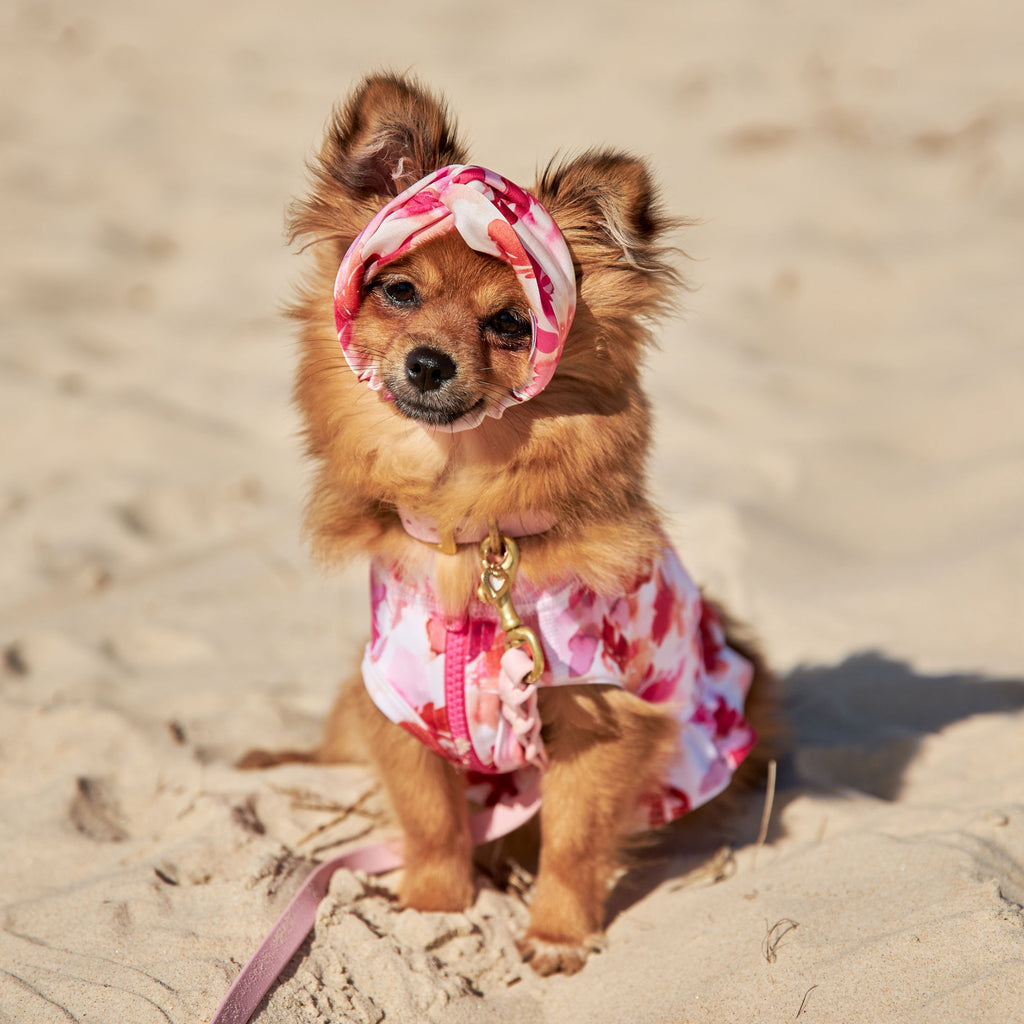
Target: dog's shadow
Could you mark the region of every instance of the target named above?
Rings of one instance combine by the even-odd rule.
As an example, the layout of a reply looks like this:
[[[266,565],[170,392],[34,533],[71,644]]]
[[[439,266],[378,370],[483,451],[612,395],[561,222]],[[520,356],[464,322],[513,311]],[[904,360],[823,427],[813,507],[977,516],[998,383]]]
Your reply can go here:
[[[955,722],[979,714],[1017,711],[1024,708],[1024,680],[987,678],[970,674],[920,675],[908,665],[876,653],[862,653],[831,667],[797,668],[783,680],[783,707],[789,734],[788,751],[780,761],[769,840],[780,835],[778,810],[801,793],[859,791],[886,801],[898,800],[904,775],[924,738]],[[608,922],[663,884],[707,883],[716,873],[729,874],[729,850],[756,842],[766,798],[764,789],[742,796],[720,812],[713,803],[660,833],[634,854],[633,869],[622,878],[609,900]]]

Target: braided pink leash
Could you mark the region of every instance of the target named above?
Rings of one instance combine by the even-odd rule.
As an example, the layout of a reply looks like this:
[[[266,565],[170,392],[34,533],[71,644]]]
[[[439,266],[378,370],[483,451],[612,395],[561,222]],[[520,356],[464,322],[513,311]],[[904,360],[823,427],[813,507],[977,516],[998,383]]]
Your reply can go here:
[[[318,906],[327,893],[330,879],[337,870],[344,868],[378,874],[400,867],[402,859],[397,840],[388,840],[365,846],[321,864],[313,870],[231,986],[209,1024],[246,1024],[259,1004],[313,927]],[[508,798],[493,807],[475,814],[469,822],[474,844],[488,842],[508,834],[529,820],[540,806],[539,786],[531,791]]]
[[[501,703],[501,713],[511,730],[502,750],[495,749],[495,763],[519,768],[524,763],[533,764],[543,770],[549,765],[541,734],[541,723],[538,705],[537,684],[527,681],[534,661],[526,650],[517,647],[506,650],[502,656],[498,682],[498,693]]]

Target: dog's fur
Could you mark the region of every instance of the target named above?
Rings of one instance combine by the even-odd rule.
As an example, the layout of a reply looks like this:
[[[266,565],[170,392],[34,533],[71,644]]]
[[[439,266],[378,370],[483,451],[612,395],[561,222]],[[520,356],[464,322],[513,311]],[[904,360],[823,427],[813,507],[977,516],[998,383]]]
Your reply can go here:
[[[428,578],[451,615],[461,614],[474,600],[480,560],[475,544],[448,556],[409,536],[398,521],[397,505],[450,525],[465,519],[482,522],[520,511],[551,513],[558,521],[548,532],[521,539],[521,575],[541,587],[571,578],[601,593],[623,592],[651,564],[665,544],[657,513],[646,496],[645,465],[650,439],[650,409],[639,379],[650,319],[667,310],[679,281],[663,239],[674,223],[661,212],[649,173],[641,160],[599,149],[549,167],[531,190],[559,224],[573,258],[578,284],[578,310],[555,376],[541,394],[472,430],[453,434],[430,426],[522,381],[529,354],[511,326],[529,310],[510,266],[470,250],[456,233],[426,244],[385,268],[365,294],[354,328],[360,347],[371,352],[397,401],[386,404],[348,369],[335,332],[331,291],[340,261],[358,231],[396,193],[440,166],[467,161],[444,104],[406,77],[384,74],[367,78],[332,120],[314,169],[312,192],[290,210],[292,235],[312,249],[315,263],[291,311],[303,344],[295,395],[305,419],[307,447],[317,469],[306,521],[316,554],[331,564],[367,553],[401,565],[405,576]],[[606,894],[617,867],[629,811],[671,752],[676,723],[665,711],[615,687],[591,685],[540,690],[543,733],[551,764],[543,779],[540,865],[523,952],[540,973],[579,970],[603,923]],[[462,774],[376,710],[357,679],[346,687],[328,722],[322,747],[302,758],[324,762],[349,758],[354,732],[367,742],[402,828],[407,866],[399,895],[404,904],[423,910],[460,911],[474,899],[471,851]],[[418,394],[402,373],[408,353],[421,345],[449,356],[458,373],[443,389]],[[730,637],[757,669],[747,714],[761,734],[772,734],[770,677],[756,651]],[[252,767],[303,755],[255,755],[246,762]],[[739,774],[755,775],[765,758],[756,750]],[[417,302],[402,302],[412,284]]]

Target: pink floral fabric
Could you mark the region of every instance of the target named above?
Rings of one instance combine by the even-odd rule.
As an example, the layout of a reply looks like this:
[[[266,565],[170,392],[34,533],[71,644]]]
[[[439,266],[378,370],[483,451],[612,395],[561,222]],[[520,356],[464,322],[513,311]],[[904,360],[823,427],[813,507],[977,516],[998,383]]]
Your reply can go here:
[[[335,283],[334,302],[336,326],[342,349],[352,370],[375,391],[385,388],[371,357],[354,344],[351,328],[367,285],[382,267],[429,240],[457,231],[472,249],[505,260],[514,270],[532,311],[531,375],[527,383],[490,404],[472,423],[458,423],[458,430],[476,426],[486,414],[499,419],[508,406],[528,400],[544,388],[554,372],[574,316],[576,299],[575,276],[568,248],[555,222],[536,198],[497,173],[478,166],[452,165],[432,172],[386,204],[357,237],[342,260]]]
[[[515,605],[524,622],[539,636],[547,659],[540,686],[606,682],[626,689],[642,699],[670,707],[679,725],[676,751],[658,787],[643,796],[634,824],[637,829],[659,826],[703,804],[722,791],[757,739],[742,711],[753,673],[749,663],[726,645],[721,624],[669,547],[660,560],[628,594],[608,598],[571,583],[551,591],[537,591],[517,579],[514,590]],[[482,804],[494,804],[503,793],[523,792],[538,769],[516,743],[497,687],[505,641],[492,608],[480,603],[464,619],[446,619],[433,594],[419,581],[410,586],[397,570],[375,563],[371,568],[372,636],[363,660],[363,676],[370,695],[382,712],[440,755],[471,772],[471,796]]]

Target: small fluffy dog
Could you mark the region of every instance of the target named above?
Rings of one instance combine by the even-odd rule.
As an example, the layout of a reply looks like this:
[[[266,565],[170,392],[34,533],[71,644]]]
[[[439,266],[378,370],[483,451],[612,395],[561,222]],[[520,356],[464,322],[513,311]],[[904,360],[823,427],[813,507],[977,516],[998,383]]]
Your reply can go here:
[[[684,573],[644,487],[651,418],[639,376],[651,318],[665,311],[679,282],[662,241],[669,227],[643,162],[599,149],[549,167],[529,192],[487,169],[469,165],[444,104],[406,77],[385,74],[366,78],[329,125],[310,194],[291,209],[291,233],[313,251],[316,263],[292,309],[303,347],[295,391],[317,473],[307,514],[315,552],[329,563],[370,555],[373,631],[359,679],[345,687],[312,761],[349,760],[359,739],[380,772],[403,833],[406,866],[399,896],[405,905],[425,911],[458,911],[475,897],[467,798],[485,804],[539,787],[542,848],[523,954],[541,974],[578,971],[603,927],[606,897],[626,838],[699,806],[763,764],[756,733],[772,731],[771,678],[754,651],[724,634],[721,617]],[[254,767],[300,756],[256,754],[246,764]]]

